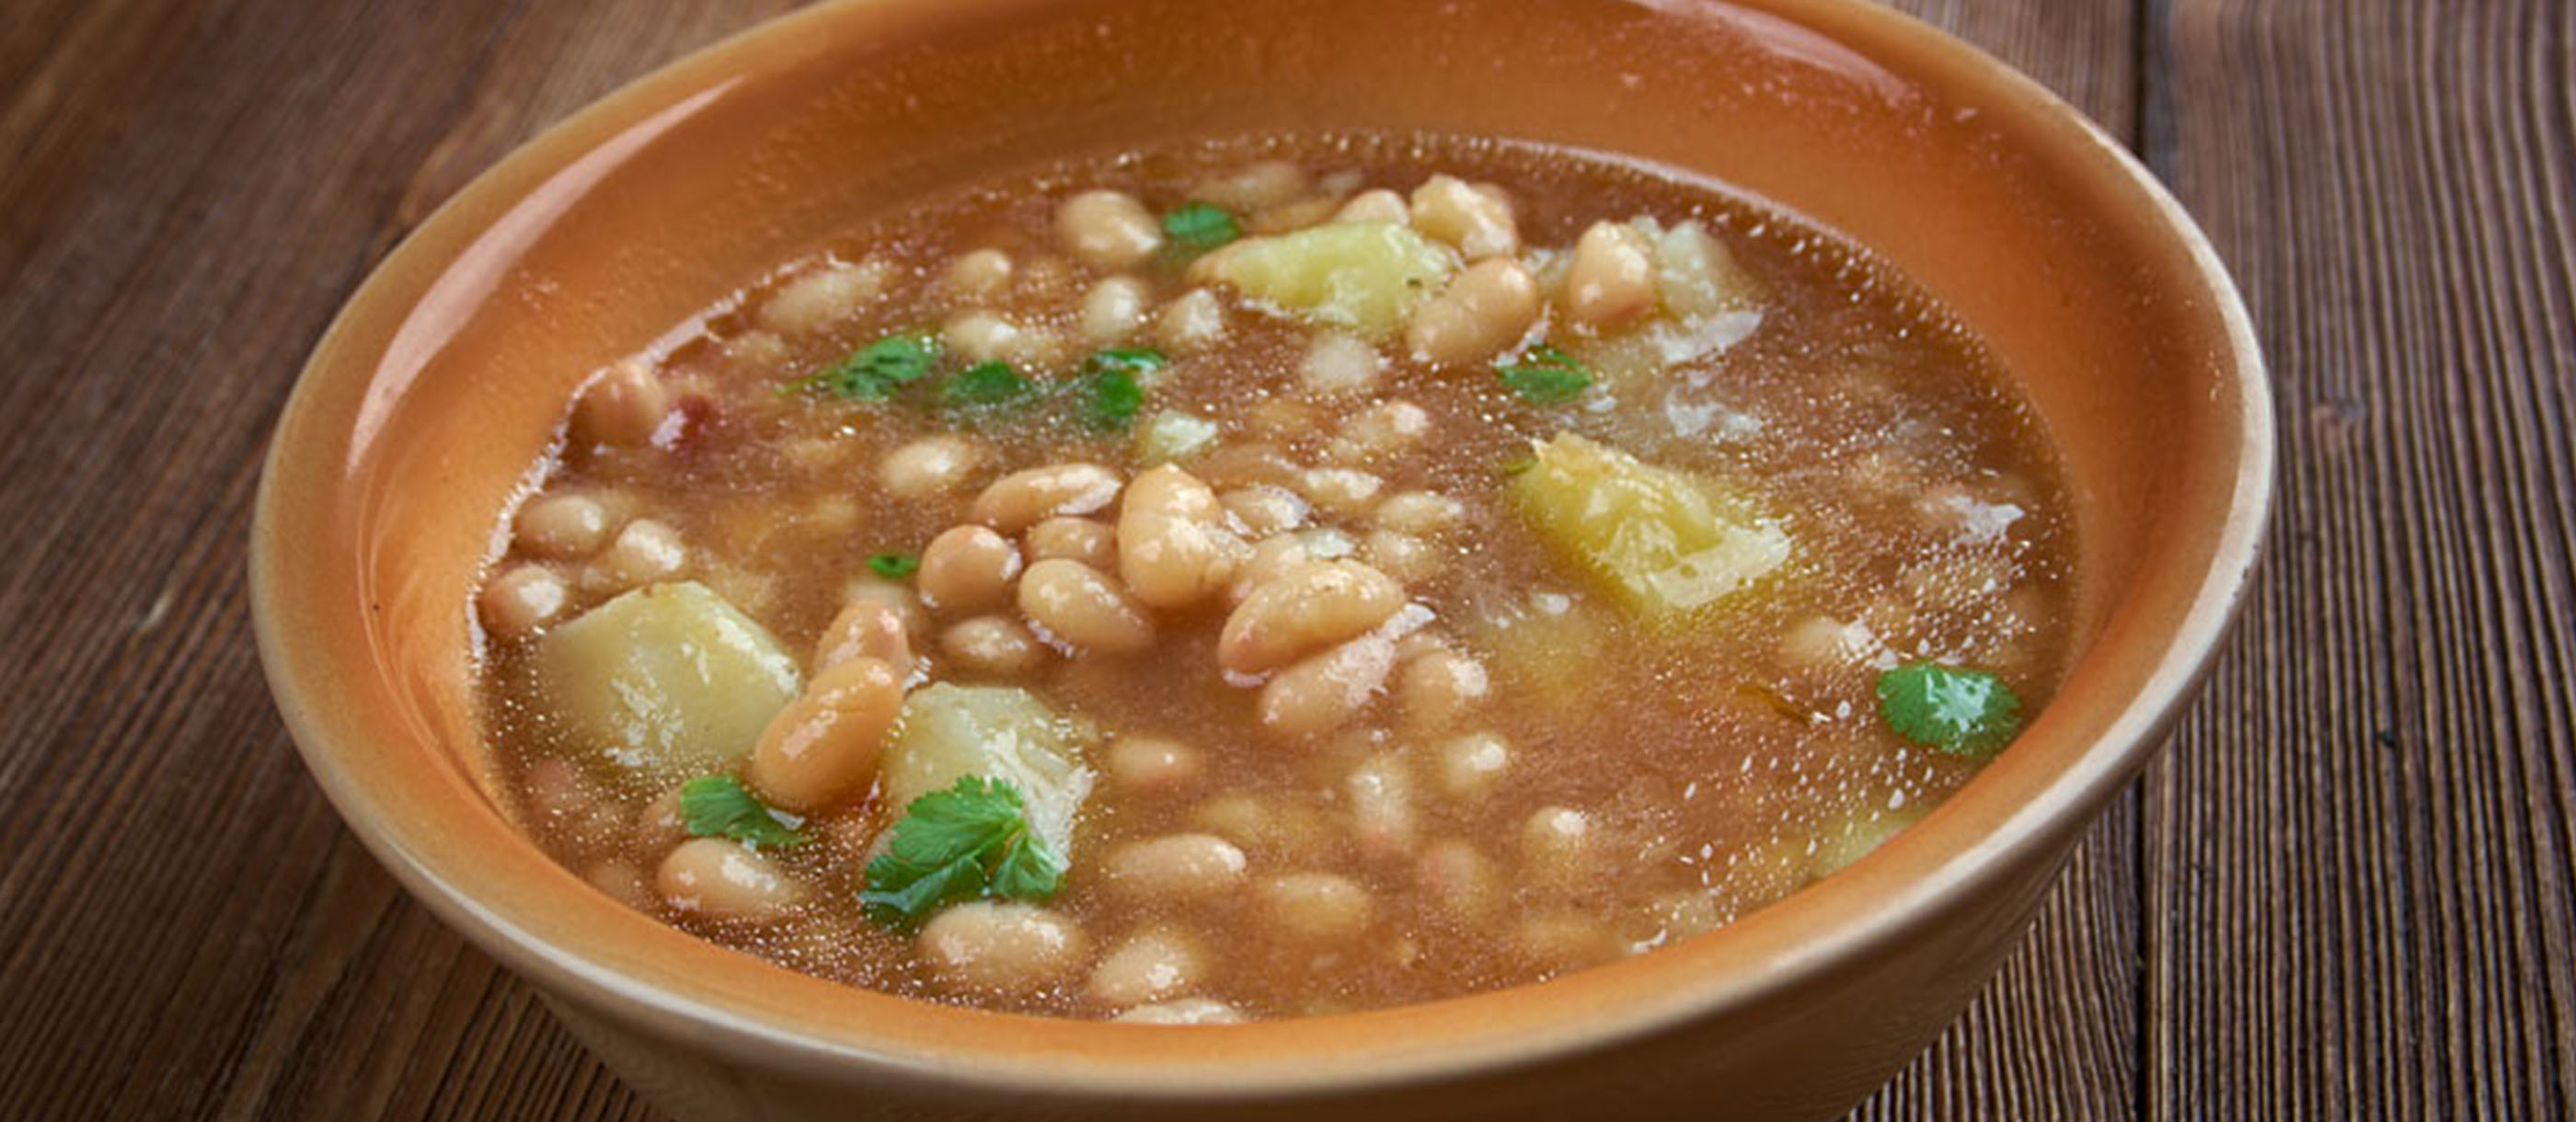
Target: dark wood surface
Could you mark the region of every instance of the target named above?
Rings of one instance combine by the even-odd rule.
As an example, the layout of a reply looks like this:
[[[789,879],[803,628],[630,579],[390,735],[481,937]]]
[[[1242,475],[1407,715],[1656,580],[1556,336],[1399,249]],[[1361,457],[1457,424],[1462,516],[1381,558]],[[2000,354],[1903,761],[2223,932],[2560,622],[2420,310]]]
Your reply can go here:
[[[2133,144],[2205,225],[2247,291],[2277,381],[2284,471],[2271,553],[2234,646],[2173,743],[2093,833],[2023,949],[1947,1036],[1859,1112],[1867,1118],[2566,1118],[2576,1113],[2576,439],[2576,4],[2563,0],[1904,0],[1904,6],[2025,68]],[[0,22],[0,894],[0,1115],[16,1118],[643,1119],[654,1114],[580,1050],[519,985],[409,902],[335,821],[284,739],[253,658],[240,568],[259,454],[300,360],[351,287],[435,203],[536,129],[651,66],[786,6],[783,0],[332,0],[12,0]]]

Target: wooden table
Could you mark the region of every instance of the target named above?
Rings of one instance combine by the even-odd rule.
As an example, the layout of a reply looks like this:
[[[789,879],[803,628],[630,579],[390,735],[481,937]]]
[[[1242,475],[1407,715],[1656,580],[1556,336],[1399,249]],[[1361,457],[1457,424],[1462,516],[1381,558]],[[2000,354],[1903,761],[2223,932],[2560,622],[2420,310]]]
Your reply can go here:
[[[2233,649],[2175,740],[2093,834],[2025,946],[1943,1040],[1861,1110],[1867,1118],[2568,1118],[2576,1107],[2576,440],[2576,4],[2565,0],[1907,0],[1903,5],[2022,66],[2133,144],[2202,221],[2244,285],[2275,371],[2284,469],[2270,555]],[[288,745],[254,662],[241,571],[259,455],[295,371],[335,307],[410,226],[532,131],[649,67],[786,6],[781,0],[333,0],[12,0],[0,28],[0,794],[0,1115],[22,1118],[651,1118],[652,1112],[588,1057],[517,983],[410,903],[337,823]]]

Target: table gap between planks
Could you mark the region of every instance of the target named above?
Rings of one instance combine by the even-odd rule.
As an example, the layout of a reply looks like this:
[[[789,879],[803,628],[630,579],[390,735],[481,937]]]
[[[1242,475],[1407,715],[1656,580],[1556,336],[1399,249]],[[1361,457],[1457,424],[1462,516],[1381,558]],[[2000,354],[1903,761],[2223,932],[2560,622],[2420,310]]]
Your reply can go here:
[[[2023,67],[2133,146],[2203,223],[2245,287],[2278,384],[2284,473],[2271,550],[2237,639],[2172,743],[2091,834],[2021,950],[1943,1039],[1858,1111],[1856,1118],[2567,1117],[2576,1110],[2576,580],[2576,3],[2542,0],[1903,0],[1902,7]],[[23,1118],[646,1119],[655,1114],[576,1046],[526,990],[407,901],[335,820],[286,744],[252,655],[240,567],[259,454],[298,364],[346,293],[436,203],[537,129],[649,67],[789,6],[778,1],[14,0],[0,35],[0,504],[0,699],[0,1112]]]

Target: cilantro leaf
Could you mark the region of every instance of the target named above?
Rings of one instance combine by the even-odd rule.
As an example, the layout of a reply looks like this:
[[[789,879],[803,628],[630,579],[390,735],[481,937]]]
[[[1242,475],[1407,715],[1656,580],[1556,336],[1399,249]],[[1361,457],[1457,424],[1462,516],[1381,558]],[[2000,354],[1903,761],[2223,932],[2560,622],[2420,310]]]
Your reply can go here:
[[[921,562],[917,555],[902,553],[888,552],[872,555],[867,562],[868,567],[878,575],[891,580],[900,580],[910,576],[919,569]]]
[[[681,789],[682,818],[689,834],[702,837],[727,837],[754,847],[788,848],[805,843],[810,838],[799,830],[802,820],[770,808],[740,782],[729,776],[708,776],[688,781]]]
[[[1224,209],[1204,202],[1188,202],[1163,216],[1162,225],[1165,236],[1177,251],[1193,256],[1212,250],[1235,240],[1241,236],[1241,228],[1235,217]]]
[[[952,787],[915,798],[895,824],[886,852],[869,863],[860,900],[869,918],[885,927],[907,930],[944,905],[966,900],[995,897],[1040,901],[1050,898],[1059,888],[1066,868],[1063,858],[1032,831],[1021,793],[1007,781],[972,775],[961,777]]]
[[[1552,345],[1541,344],[1530,349],[1519,362],[1497,363],[1496,370],[1502,384],[1526,401],[1538,405],[1564,404],[1579,398],[1592,382],[1592,374],[1577,359]]]
[[[926,334],[897,334],[884,337],[857,350],[842,361],[795,384],[796,388],[821,388],[844,400],[883,400],[903,386],[926,377],[937,363],[941,353],[937,338]]]
[[[1034,389],[1030,381],[1007,364],[999,361],[987,361],[970,367],[951,377],[942,389],[943,399],[952,406],[996,406],[1011,403],[1029,394]]]
[[[1140,379],[1160,370],[1169,362],[1160,352],[1145,348],[1109,349],[1094,353],[1085,362],[1076,389],[1084,419],[1095,429],[1122,430],[1132,424],[1144,399]]]
[[[1903,739],[1947,753],[1978,759],[1987,759],[2000,752],[2020,730],[2020,699],[1994,673],[1929,663],[1911,663],[1881,673],[1876,686],[1882,717]]]

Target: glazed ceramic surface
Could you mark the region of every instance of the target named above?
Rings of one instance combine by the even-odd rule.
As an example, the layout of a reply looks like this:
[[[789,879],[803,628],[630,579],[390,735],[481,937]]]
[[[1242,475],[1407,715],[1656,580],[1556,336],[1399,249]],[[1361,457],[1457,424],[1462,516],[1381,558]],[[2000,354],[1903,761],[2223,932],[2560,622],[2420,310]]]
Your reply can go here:
[[[2271,477],[2269,396],[2237,296],[2190,222],[2114,142],[2002,65],[1882,8],[1834,0],[844,0],[765,26],[640,81],[553,130],[475,182],[419,229],[358,292],[313,357],[280,425],[262,490],[251,569],[263,658],[285,716],[317,779],[361,838],[418,897],[529,981],[612,1066],[678,1116],[695,1119],[1306,1116],[1321,1108],[1360,1117],[1828,1116],[1848,1107],[1924,1046],[1988,978],[2087,823],[2162,738],[2221,638],[2254,557]],[[1538,986],[1354,1016],[1184,1029],[1037,1019],[943,1007],[840,987],[709,945],[621,906],[550,862],[499,814],[472,707],[469,592],[573,387],[609,359],[666,343],[671,324],[865,215],[932,186],[1070,154],[1257,129],[1432,129],[1580,146],[1715,178],[1791,208],[1868,246],[1944,300],[2022,381],[2060,447],[2079,509],[2082,651],[2057,698],[2006,755],[1924,822],[1847,871],[1715,934]]]

